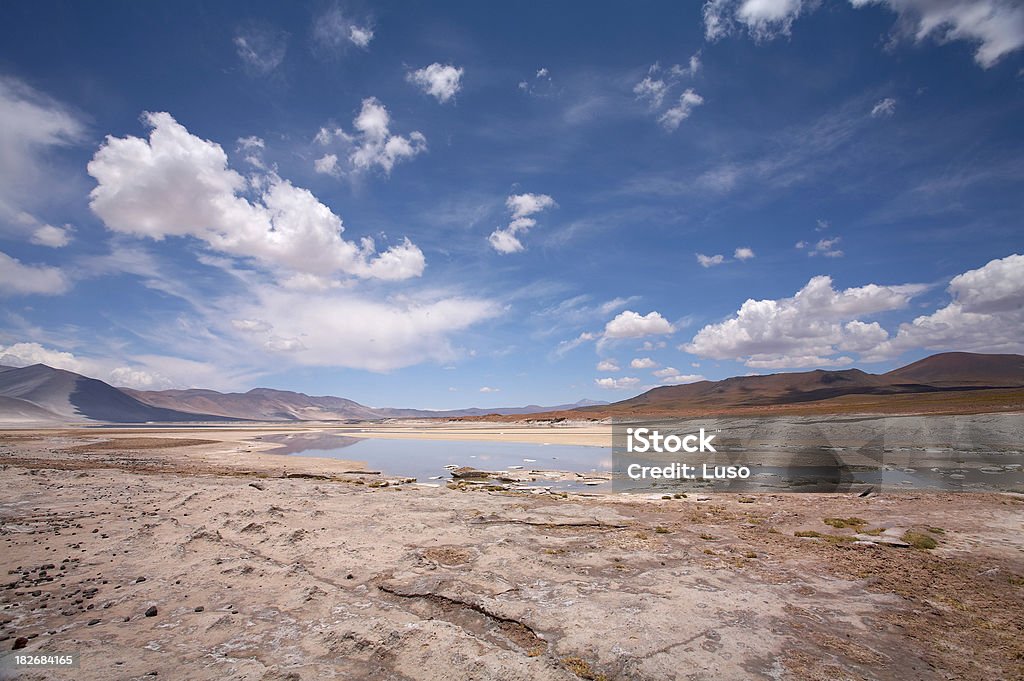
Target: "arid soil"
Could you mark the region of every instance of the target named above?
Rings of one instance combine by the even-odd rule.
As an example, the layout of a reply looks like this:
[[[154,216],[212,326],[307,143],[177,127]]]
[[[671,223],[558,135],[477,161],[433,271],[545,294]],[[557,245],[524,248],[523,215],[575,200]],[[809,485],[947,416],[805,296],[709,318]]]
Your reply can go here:
[[[251,679],[1024,679],[1024,496],[1015,494],[721,495],[667,499],[569,497],[463,490],[384,482],[355,463],[266,454],[259,431],[209,430],[12,432],[0,435],[0,647],[6,655],[21,637],[25,652],[80,652],[81,668],[72,672],[21,672],[23,679]]]

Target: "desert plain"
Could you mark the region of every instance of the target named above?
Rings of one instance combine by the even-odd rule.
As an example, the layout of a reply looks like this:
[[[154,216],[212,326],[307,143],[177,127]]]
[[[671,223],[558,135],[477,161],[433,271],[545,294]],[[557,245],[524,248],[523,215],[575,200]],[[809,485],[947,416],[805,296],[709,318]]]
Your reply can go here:
[[[912,679],[1024,679],[1024,493],[970,493],[896,489],[867,494],[693,494],[669,496],[558,494],[452,482],[417,482],[373,472],[360,462],[274,454],[281,437],[336,437],[356,428],[314,424],[177,428],[51,428],[0,432],[0,646],[4,653],[80,653],[78,670],[0,671],[18,679]],[[466,439],[594,445],[608,442],[607,424],[408,424],[358,426],[359,437]]]

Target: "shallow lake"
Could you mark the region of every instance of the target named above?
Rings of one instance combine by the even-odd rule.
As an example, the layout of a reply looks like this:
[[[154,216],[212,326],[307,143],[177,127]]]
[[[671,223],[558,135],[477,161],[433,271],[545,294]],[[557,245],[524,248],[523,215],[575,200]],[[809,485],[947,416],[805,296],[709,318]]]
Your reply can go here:
[[[273,453],[364,462],[369,470],[379,471],[388,476],[416,478],[420,482],[442,484],[452,478],[445,466],[467,466],[488,471],[570,471],[581,475],[573,480],[551,480],[540,474],[523,486],[546,487],[556,491],[608,493],[615,491],[661,494],[681,491],[698,492],[800,492],[855,491],[870,486],[877,491],[903,489],[941,489],[951,491],[999,491],[1024,489],[1024,475],[1020,454],[995,456],[1000,465],[987,464],[990,456],[965,467],[948,461],[945,465],[897,466],[883,465],[874,470],[844,475],[848,482],[837,485],[835,469],[753,464],[751,479],[741,483],[715,482],[682,483],[665,481],[636,483],[626,480],[619,472],[614,488],[611,481],[586,484],[587,474],[612,472],[613,468],[612,447],[454,440],[363,438],[348,435],[318,434],[314,436],[296,434],[265,438],[280,445]],[[920,456],[904,456],[908,462],[927,458],[921,449]],[[818,455],[818,449],[809,449],[810,454]]]
[[[368,468],[391,476],[416,478],[421,482],[442,483],[451,476],[445,465],[466,466],[489,471],[503,471],[519,465],[524,470],[561,470],[584,474],[611,471],[611,447],[451,440],[394,439],[345,437],[329,443],[310,441],[307,446],[297,441],[279,440],[289,451],[277,451],[299,456],[342,459],[365,462]],[[599,492],[603,486],[586,486],[580,481],[556,481],[539,478],[536,482],[523,484],[567,490],[586,489]]]

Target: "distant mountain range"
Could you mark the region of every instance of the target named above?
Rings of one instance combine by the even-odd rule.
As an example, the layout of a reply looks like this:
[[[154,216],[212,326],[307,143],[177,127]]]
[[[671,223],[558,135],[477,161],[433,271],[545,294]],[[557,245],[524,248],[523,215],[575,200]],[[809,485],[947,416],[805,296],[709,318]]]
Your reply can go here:
[[[394,408],[379,408],[369,407],[348,399],[330,396],[311,396],[301,393],[263,388],[256,388],[244,393],[224,393],[202,389],[154,391],[143,391],[121,388],[123,392],[150,406],[199,414],[206,414],[235,419],[267,421],[352,420],[369,420],[389,418],[419,418],[480,416],[489,414],[514,415],[576,409],[581,407],[604,405],[609,403],[589,400],[582,400],[576,403],[549,407],[534,405],[522,407],[474,408],[440,411]]]
[[[929,411],[962,412],[1024,410],[1024,356],[944,352],[878,376],[855,369],[835,371],[824,370],[741,377],[654,388],[636,397],[611,404],[587,400],[565,405],[439,411],[369,407],[348,399],[261,388],[242,393],[223,393],[206,389],[143,391],[114,387],[98,380],[39,364],[22,368],[0,367],[0,424],[65,422],[162,423],[226,421],[341,421],[398,418],[499,418],[588,419],[614,417],[727,413],[773,413],[912,412]]]
[[[736,377],[720,380],[654,388],[636,397],[608,405],[583,408],[563,413],[549,413],[544,417],[593,418],[656,415],[697,415],[715,413],[784,413],[903,412],[964,412],[1024,410],[1024,356],[1012,354],[983,354],[952,352],[934,355],[884,374],[872,374],[856,369],[834,371],[828,370]]]
[[[126,423],[153,422],[179,422],[200,420],[195,414],[149,405],[102,381],[40,364],[19,368],[0,366],[0,423],[36,422],[96,421]],[[221,416],[205,420],[225,420]]]
[[[170,423],[224,421],[309,421],[376,420],[388,418],[442,418],[541,413],[607,404],[590,400],[550,407],[535,405],[520,407],[439,411],[369,407],[345,398],[326,396],[317,397],[295,392],[258,388],[242,393],[222,393],[206,389],[145,391],[114,387],[102,381],[40,364],[19,368],[0,366],[0,424],[92,421],[118,423]]]

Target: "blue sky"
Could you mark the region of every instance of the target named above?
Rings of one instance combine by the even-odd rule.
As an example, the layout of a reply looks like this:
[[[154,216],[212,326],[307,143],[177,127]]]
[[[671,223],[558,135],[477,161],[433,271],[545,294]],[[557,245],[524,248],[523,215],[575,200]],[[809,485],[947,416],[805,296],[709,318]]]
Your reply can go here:
[[[653,386],[770,371],[857,367],[881,372],[940,350],[1024,352],[1024,190],[1024,8],[1014,1],[921,0],[715,0],[644,5],[447,3],[6,3],[0,27],[0,364],[43,362],[132,387],[278,388],[345,396],[372,405],[441,408],[623,399]]]

